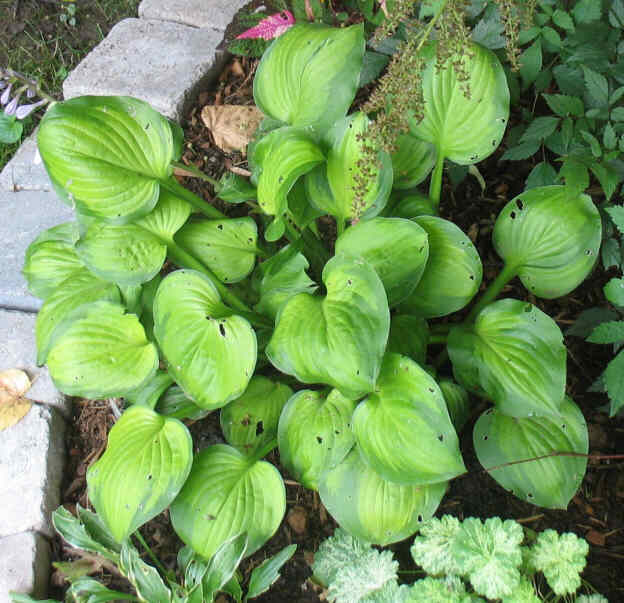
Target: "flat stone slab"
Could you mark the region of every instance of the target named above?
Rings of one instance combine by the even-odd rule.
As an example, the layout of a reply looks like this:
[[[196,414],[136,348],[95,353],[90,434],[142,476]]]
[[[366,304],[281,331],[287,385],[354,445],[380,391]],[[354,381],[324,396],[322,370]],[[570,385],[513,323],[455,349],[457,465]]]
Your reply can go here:
[[[54,192],[23,190],[19,192],[0,191],[0,251],[2,258],[0,265],[0,307],[19,309],[27,311],[37,311],[43,303],[28,292],[26,282],[21,273],[23,267],[25,251],[30,243],[45,229],[73,219],[73,211],[59,199]]]
[[[64,439],[65,423],[59,412],[48,406],[34,404],[26,416],[16,424],[0,432],[0,498],[2,511],[0,515],[0,538],[29,531],[39,532],[49,537],[53,536],[54,530],[51,523],[51,513],[60,505],[60,490],[65,454]]]
[[[138,12],[140,17],[147,19],[152,19],[175,22],[199,28],[211,28],[223,33],[237,12],[249,2],[246,0],[143,0],[139,6]]]
[[[7,164],[0,174],[0,191],[52,191],[53,189],[49,178],[37,150],[36,133],[25,140],[11,160]]]
[[[0,603],[10,603],[9,591],[13,591],[31,595],[37,598],[45,597],[47,593],[50,565],[50,545],[41,535],[31,532],[28,532],[0,538]]]
[[[199,29],[179,24],[155,20],[135,19],[126,19],[114,26],[107,36],[72,72],[64,82],[63,88],[65,99],[83,95],[124,95],[136,97],[149,103],[157,110],[168,117],[179,121],[198,87],[216,77],[224,64],[225,54],[216,50],[223,36],[221,32],[211,29]]]
[[[28,374],[32,382],[32,386],[25,396],[30,399],[55,408],[61,412],[65,417],[69,417],[71,412],[71,401],[58,391],[53,382],[46,367],[40,367],[36,366],[35,314],[4,310],[0,310],[0,371],[15,368],[23,370]],[[0,440],[3,435],[0,431]],[[3,485],[0,481],[0,490]]]

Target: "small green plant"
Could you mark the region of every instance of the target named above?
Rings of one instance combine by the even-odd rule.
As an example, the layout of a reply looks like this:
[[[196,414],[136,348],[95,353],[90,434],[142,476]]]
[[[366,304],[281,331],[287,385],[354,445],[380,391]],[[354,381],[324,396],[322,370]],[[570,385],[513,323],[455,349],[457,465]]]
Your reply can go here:
[[[531,603],[549,599],[540,595],[541,575],[557,597],[573,595],[581,585],[580,575],[584,568],[589,547],[585,541],[570,533],[559,534],[551,529],[538,534],[511,520],[502,521],[498,516],[484,521],[472,517],[461,521],[446,514],[440,519],[430,519],[422,525],[411,548],[412,558],[426,576],[410,584],[398,584],[398,564],[389,550],[381,552],[339,528],[334,535],[322,543],[314,557],[313,578],[328,589],[328,601],[338,603],[438,603],[495,600]],[[594,601],[607,601],[599,595],[592,595]],[[581,595],[575,601],[587,601],[588,597]]]

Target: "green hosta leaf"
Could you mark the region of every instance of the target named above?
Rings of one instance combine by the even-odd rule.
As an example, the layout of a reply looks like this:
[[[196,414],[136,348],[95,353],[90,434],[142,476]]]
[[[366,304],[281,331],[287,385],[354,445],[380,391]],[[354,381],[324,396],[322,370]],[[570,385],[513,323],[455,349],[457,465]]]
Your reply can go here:
[[[419,193],[413,193],[408,196],[401,199],[392,209],[388,214],[397,217],[411,219],[422,215],[433,216],[437,215],[437,210],[428,197]]]
[[[532,304],[512,299],[503,299],[486,306],[476,317],[474,324],[456,326],[451,329],[448,340],[448,350],[456,380],[469,390],[486,397],[494,402],[502,412],[514,417],[524,417],[558,412],[564,396],[566,373],[566,350],[560,329],[552,319]]]
[[[322,277],[328,293],[324,298],[303,293],[289,299],[280,311],[274,333],[266,349],[267,356],[272,364],[282,372],[295,376],[304,383],[326,383],[339,389],[343,395],[355,399],[374,389],[388,337],[390,321],[386,295],[381,281],[372,267],[363,260],[336,255],[325,265]]]
[[[55,104],[49,108],[41,123],[38,135],[39,151],[49,175],[66,200],[76,205],[80,212],[118,223],[128,222],[147,214],[157,203],[160,190],[159,180],[169,179],[171,172],[170,164],[178,152],[170,123],[145,102],[129,97],[109,97],[83,96]]]
[[[77,254],[90,271],[103,280],[127,286],[137,285],[151,280],[160,270],[166,258],[167,247],[159,238],[135,224],[114,225],[98,221],[90,226],[86,235],[76,245]]]
[[[436,43],[429,43],[422,49],[421,54],[426,63],[423,75],[424,119],[417,123],[414,119],[410,125],[411,133],[435,146],[439,155],[461,165],[473,164],[486,158],[499,146],[505,130],[509,114],[509,92],[505,75],[502,66],[494,53],[474,43],[469,44],[472,56],[452,57],[445,62],[441,69],[436,68]],[[470,77],[466,83],[470,89],[470,98],[466,97],[452,64],[456,59],[461,61]]]
[[[160,414],[172,418],[198,420],[205,417],[210,412],[201,408],[189,399],[181,388],[177,385],[173,385],[160,397],[154,409]]]
[[[326,165],[321,165],[306,176],[305,183],[307,196],[317,208],[343,221],[362,217],[365,219],[376,216],[385,206],[392,187],[392,168],[390,156],[380,150],[378,166],[363,150],[364,143],[361,138],[368,128],[369,120],[364,113],[358,112],[336,122],[326,134],[325,140],[329,148]],[[370,172],[369,176],[364,175],[360,162],[365,162]]]
[[[263,262],[258,266],[257,271],[254,275],[260,295],[260,302],[255,306],[256,311],[267,314],[273,318],[277,316],[279,309],[292,297],[300,293],[312,294],[317,288],[316,284],[307,276],[306,271],[309,265],[305,257],[292,245],[287,245],[271,258]]]
[[[507,269],[515,269],[524,286],[536,296],[550,299],[566,295],[581,283],[589,273],[598,257],[602,233],[600,214],[589,196],[580,194],[562,186],[537,187],[526,191],[508,203],[499,214],[493,232],[493,241],[496,251],[505,261]]]
[[[253,161],[259,173],[258,178],[258,202],[264,213],[281,217],[288,207],[287,195],[298,178],[311,170],[325,160],[323,152],[314,140],[308,130],[292,127],[285,127],[271,132],[263,138],[255,147],[253,153]],[[272,236],[270,240],[275,240]]]
[[[624,279],[620,278],[612,278],[604,287],[603,289],[605,296],[609,302],[616,306],[624,307]]]
[[[87,473],[88,492],[90,500],[116,540],[121,542],[142,525],[157,515],[173,501],[182,487],[191,469],[192,459],[192,440],[187,428],[176,419],[163,418],[149,408],[135,405],[125,411],[110,432],[106,451],[102,457],[90,467]]]
[[[170,508],[171,521],[176,532],[184,542],[205,558],[210,558],[222,543],[233,536],[244,532],[248,534],[248,546],[245,555],[250,556],[273,535],[279,526],[285,511],[285,490],[281,476],[275,467],[263,461],[255,461],[227,445],[214,445],[203,450],[195,456],[191,473],[182,490]]]
[[[291,125],[302,126],[315,125],[321,132],[346,114],[357,90],[365,47],[363,25],[356,25],[343,29],[339,29],[317,24],[297,24],[276,40],[264,54],[254,78],[254,100],[263,113]]]
[[[115,602],[120,600],[120,595],[124,597],[128,593],[122,593],[118,591],[107,589],[104,585],[89,577],[82,577],[72,583],[67,592],[68,599],[77,603],[96,603]]]
[[[164,583],[157,570],[143,561],[134,547],[126,541],[121,550],[119,567],[122,573],[135,588],[139,597],[139,600],[151,603],[171,603],[171,592]]]
[[[521,544],[524,538],[524,533],[521,525],[513,520],[502,521],[499,517],[488,518],[483,524],[478,518],[468,518],[464,520],[454,539],[452,546],[453,554],[457,562],[460,574],[467,575],[474,590],[490,599],[496,599],[510,595],[520,582],[519,566],[522,562]]]
[[[424,181],[434,167],[436,160],[435,146],[418,138],[409,134],[402,134],[397,138],[396,145],[396,149],[391,155],[392,164],[394,176],[393,188],[398,189],[405,189],[414,187]]]
[[[420,526],[419,533],[415,538],[410,551],[414,561],[428,573],[434,575],[444,574],[451,575],[459,575],[459,568],[455,553],[456,549],[454,544],[458,534],[461,529],[461,525],[458,519],[449,515],[445,515],[440,518],[431,518]]]
[[[257,597],[268,590],[271,586],[280,576],[279,571],[284,564],[293,556],[297,547],[295,543],[282,549],[280,552],[265,560],[252,571],[248,587],[247,595],[247,599],[253,598]]]
[[[100,301],[84,306],[80,315],[55,341],[48,355],[47,361],[51,376],[59,390],[69,395],[97,398],[121,396],[143,385],[154,375],[158,366],[158,354],[155,346],[146,339],[143,328],[135,315],[126,315],[123,306],[106,301]]]
[[[48,298],[37,315],[36,326],[37,356],[37,364],[41,365],[45,363],[49,351],[55,340],[71,322],[72,313],[87,304],[98,301],[109,301],[115,303],[121,303],[121,296],[119,290],[115,285],[100,280],[87,271],[83,270],[76,273],[64,281]]]
[[[222,544],[211,559],[206,573],[203,577],[202,581],[204,600],[213,600],[217,592],[223,588],[233,576],[244,555],[247,548],[248,538],[246,533],[241,533]]]
[[[235,315],[223,304],[215,287],[207,277],[196,271],[180,270],[168,275],[159,286],[154,303],[154,332],[160,348],[168,363],[168,370],[176,381],[193,401],[203,409],[209,410],[221,407],[243,394],[254,371],[257,353],[256,335],[246,319]]]
[[[141,318],[143,308],[142,301],[142,284],[136,285],[119,285],[119,289],[123,305],[125,306],[128,313],[137,315],[138,318]]]
[[[448,379],[443,379],[438,382],[448,409],[449,415],[456,431],[459,433],[470,417],[472,410],[472,405],[467,391],[461,386]]]
[[[389,482],[385,480],[364,463],[356,446],[342,463],[322,476],[319,486],[320,497],[326,508],[341,526],[352,534],[367,542],[381,545],[385,545],[405,539],[417,531],[422,522],[430,518],[437,508],[446,490],[446,483],[440,483],[427,486],[406,486]]]
[[[303,230],[309,226],[313,232],[316,227],[315,220],[325,214],[316,208],[308,199],[305,188],[305,182],[302,177],[295,183],[288,196],[288,206],[291,216],[299,230]]]
[[[412,293],[424,272],[429,250],[427,232],[415,222],[400,218],[375,218],[368,221],[361,222],[347,229],[337,240],[335,244],[336,252],[365,259],[375,270],[383,283],[388,299],[388,305],[392,307],[402,301]]]
[[[179,230],[175,238],[176,242],[186,249],[214,272],[217,277],[224,283],[238,282],[247,276],[254,268],[257,242],[257,226],[253,219],[249,217],[218,220],[205,220],[188,223]]]
[[[482,280],[482,265],[477,251],[469,238],[452,222],[433,216],[420,216],[413,219],[428,233],[429,251],[429,258],[423,275],[414,291],[401,306],[401,310],[428,318],[444,316],[452,313],[466,306],[478,291]]]
[[[136,221],[136,225],[151,233],[162,241],[168,243],[172,241],[175,233],[185,224],[191,213],[192,207],[185,201],[168,192],[169,191],[161,191],[158,203],[154,209],[148,214],[142,218]]]
[[[277,437],[278,422],[283,408],[293,392],[289,387],[278,382],[274,382],[263,376],[253,376],[243,395],[230,403],[221,410],[220,417],[220,423],[226,441],[244,454],[253,456],[260,450]]]
[[[424,485],[447,481],[465,471],[459,448],[457,435],[451,423],[443,395],[434,379],[413,361],[397,354],[387,354],[375,388],[375,392],[359,404],[353,415],[353,430],[361,455],[367,464],[383,478],[394,483]]]
[[[45,300],[64,280],[79,272],[84,272],[85,269],[73,246],[78,239],[78,231],[75,223],[70,222],[56,226],[41,233],[27,248],[24,263],[23,274],[28,284],[29,291],[34,295]]]
[[[408,315],[396,314],[391,317],[391,324],[389,337],[387,347],[387,351],[403,355],[409,357],[417,363],[421,365],[425,365],[427,347],[429,339],[429,329],[426,321],[420,317]]]
[[[556,595],[574,594],[581,585],[581,579],[580,575],[586,564],[586,558],[589,551],[588,543],[572,533],[559,534],[554,530],[548,529],[538,535],[537,540],[530,550],[528,560],[531,566],[544,574],[550,587]]]
[[[357,402],[343,397],[338,390],[333,390],[327,395],[320,391],[304,390],[296,393],[287,403],[279,420],[278,439],[281,462],[288,471],[292,475],[306,487],[314,490],[318,489],[319,480],[323,472],[336,466],[343,460],[353,446],[355,438],[351,430],[351,418]]]
[[[561,406],[560,414],[528,418],[513,418],[493,409],[485,412],[476,423],[473,434],[474,445],[479,461],[499,484],[519,498],[536,505],[551,508],[565,509],[580,485],[584,475],[587,462],[586,457],[564,456],[552,456],[532,461],[531,459],[558,452],[588,453],[588,434],[585,420],[580,410],[570,399],[566,398]],[[529,461],[500,467],[505,464],[524,460]]]
[[[124,397],[129,404],[134,404],[148,407],[154,409],[159,399],[163,394],[174,382],[173,378],[166,372],[159,370],[150,381],[138,390],[129,393]]]

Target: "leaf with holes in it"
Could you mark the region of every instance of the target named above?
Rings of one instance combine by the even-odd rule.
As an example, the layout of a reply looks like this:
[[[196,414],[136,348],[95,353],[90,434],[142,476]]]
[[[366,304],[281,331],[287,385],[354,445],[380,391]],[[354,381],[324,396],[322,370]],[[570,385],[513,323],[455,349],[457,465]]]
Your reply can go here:
[[[66,278],[78,272],[85,271],[84,265],[77,255],[74,246],[79,237],[77,225],[71,221],[48,229],[41,233],[27,248],[22,272],[27,282],[29,291],[34,295],[45,300]]]
[[[420,365],[424,365],[426,360],[426,354],[429,338],[429,330],[427,322],[420,317],[404,314],[394,314],[391,319],[391,325],[387,348],[387,352],[397,353],[410,358]]]
[[[327,394],[321,391],[303,390],[292,396],[286,405],[279,420],[278,439],[281,462],[288,471],[292,475],[307,488],[317,490],[321,475],[338,464],[343,460],[355,443],[355,438],[351,430],[351,418],[356,405],[355,401],[346,398],[335,389]]]
[[[448,339],[448,352],[453,365],[453,372],[458,382],[468,389],[493,401],[502,412],[514,417],[541,416],[559,412],[564,395],[566,376],[566,350],[561,332],[554,320],[530,303],[512,299],[503,299],[487,305],[477,316],[473,324],[455,326],[451,329]]]
[[[117,285],[104,281],[85,270],[76,273],[64,281],[48,298],[37,315],[36,324],[37,364],[41,365],[45,363],[50,349],[58,337],[71,322],[73,313],[84,305],[99,301],[121,302],[121,295]]]
[[[221,281],[225,283],[238,282],[247,276],[254,268],[256,255],[257,227],[253,219],[249,217],[218,220],[210,220],[192,221],[183,226],[177,233],[175,238],[176,242],[210,268]]]
[[[373,268],[363,260],[336,255],[325,266],[322,277],[328,293],[324,298],[303,293],[290,298],[281,309],[277,317],[277,325],[265,352],[272,364],[282,372],[295,376],[304,383],[326,383],[340,390],[342,394],[350,398],[358,398],[374,389],[388,337],[390,321],[386,295],[381,281]]]
[[[397,139],[396,144],[396,149],[391,155],[394,178],[393,185],[393,189],[408,189],[416,186],[425,180],[435,165],[436,159],[436,154],[434,145],[409,134],[400,134]]]
[[[364,541],[384,546],[391,543],[401,541],[415,533],[423,522],[433,516],[446,490],[447,483],[439,483],[428,486],[401,485],[386,481],[364,462],[356,446],[340,464],[322,476],[319,486],[321,500],[334,519],[346,530]]]
[[[94,399],[121,396],[145,384],[156,372],[158,365],[158,353],[156,347],[146,339],[144,328],[135,315],[125,314],[124,306],[106,301],[98,301],[78,309],[75,321],[54,341],[47,358],[49,371],[58,389],[66,394]]]
[[[244,454],[252,456],[277,437],[278,422],[283,408],[293,392],[290,387],[262,376],[254,376],[242,396],[231,402],[220,411],[220,423],[226,441]]]
[[[257,353],[256,335],[246,319],[236,315],[222,303],[218,292],[209,278],[198,272],[190,270],[178,270],[165,277],[158,288],[154,303],[154,334],[167,361],[170,374],[196,404],[206,410],[219,408],[243,394],[254,371]]]
[[[273,465],[246,456],[230,446],[220,444],[207,447],[195,456],[191,472],[182,490],[170,508],[171,521],[178,536],[199,554],[209,559],[224,541],[240,533],[247,532],[249,540],[245,555],[249,556],[257,550],[275,533],[283,518],[286,504],[285,488],[280,474]]]
[[[486,411],[475,424],[473,439],[477,457],[486,470],[497,467],[488,473],[504,488],[519,498],[536,505],[551,508],[565,509],[581,484],[587,464],[587,458],[583,456],[551,456],[541,459],[499,467],[508,463],[549,455],[554,452],[569,452],[584,455],[588,453],[588,434],[584,416],[571,399],[565,397],[558,414],[525,418],[514,418],[494,409]]]
[[[383,283],[388,299],[388,304],[391,308],[399,303],[413,292],[423,274],[428,257],[429,249],[427,232],[415,222],[400,218],[376,218],[366,221],[362,221],[348,229],[337,238],[335,245],[336,252],[365,259],[375,270]]]
[[[168,179],[171,174],[170,162],[180,153],[179,143],[167,119],[144,102],[130,97],[83,96],[51,105],[42,120],[38,135],[39,151],[49,175],[57,190],[65,201],[75,204],[80,212],[113,222],[124,223],[139,218],[153,209],[159,199],[160,181]]]
[[[423,74],[424,118],[419,122],[411,118],[410,133],[436,146],[439,155],[461,165],[473,164],[483,160],[494,152],[501,142],[509,117],[509,93],[505,73],[499,60],[493,52],[474,43],[470,43],[469,52],[460,57],[452,56],[438,70],[436,53],[437,41],[424,46],[420,54],[425,62],[425,68]],[[469,77],[468,82],[460,82],[453,63],[459,60]],[[470,98],[465,95],[466,86],[470,91]]]
[[[426,485],[450,480],[466,470],[459,449],[458,438],[450,419],[444,397],[437,383],[428,373],[409,358],[395,354],[386,354],[380,375],[377,381],[375,391],[359,404],[353,415],[353,430],[361,454],[366,463],[383,478],[391,482],[406,485]]]
[[[362,24],[340,29],[318,24],[297,24],[276,40],[264,54],[256,72],[253,85],[254,100],[263,113],[290,125],[301,126],[314,125],[319,131],[323,131],[336,121],[345,116],[356,94],[365,48],[364,30]]]
[[[601,218],[597,209],[589,196],[573,191],[563,186],[545,186],[531,189],[516,197],[503,208],[496,221],[493,233],[493,243],[497,252],[505,261],[507,269],[516,271],[523,284],[530,292],[539,297],[550,299],[566,295],[581,283],[589,273],[598,257],[602,234]]]
[[[320,210],[333,216],[342,221],[361,218],[368,219],[375,216],[384,208],[392,188],[393,171],[390,156],[382,151],[376,153],[378,160],[373,166],[369,166],[369,175],[364,174],[361,163],[371,163],[370,151],[366,152],[363,137],[371,121],[364,113],[358,112],[336,122],[324,137],[325,144],[329,147],[326,164],[319,166],[305,176],[306,193],[312,204]]]
[[[413,219],[428,233],[429,257],[423,275],[415,289],[401,305],[399,310],[426,318],[441,317],[452,313],[466,306],[478,291],[482,280],[482,265],[478,252],[471,241],[454,223],[435,216],[419,216]]]
[[[183,486],[190,471],[193,457],[191,436],[187,429],[179,420],[162,417],[148,407],[135,405],[126,410],[110,431],[106,451],[97,462],[89,467],[87,477],[89,499],[115,539],[120,543],[141,526],[169,506]]]

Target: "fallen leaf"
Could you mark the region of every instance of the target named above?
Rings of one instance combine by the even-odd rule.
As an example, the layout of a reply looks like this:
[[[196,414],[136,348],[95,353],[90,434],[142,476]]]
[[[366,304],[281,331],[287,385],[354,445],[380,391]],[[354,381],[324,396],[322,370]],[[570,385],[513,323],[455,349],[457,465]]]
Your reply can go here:
[[[303,535],[306,531],[307,523],[307,513],[303,507],[296,506],[289,512],[287,517],[287,521],[289,525],[293,530],[293,531],[299,535]]]
[[[598,546],[604,546],[606,539],[605,535],[601,533],[594,530],[590,530],[585,536],[586,540],[591,544]]]
[[[202,108],[201,116],[205,125],[211,132],[216,146],[225,152],[237,151],[246,152],[246,148],[264,115],[255,106],[229,105],[209,106]]]
[[[8,428],[20,421],[29,412],[33,402],[23,397],[30,387],[31,382],[28,376],[24,371],[17,369],[9,369],[0,372],[0,431]]]

